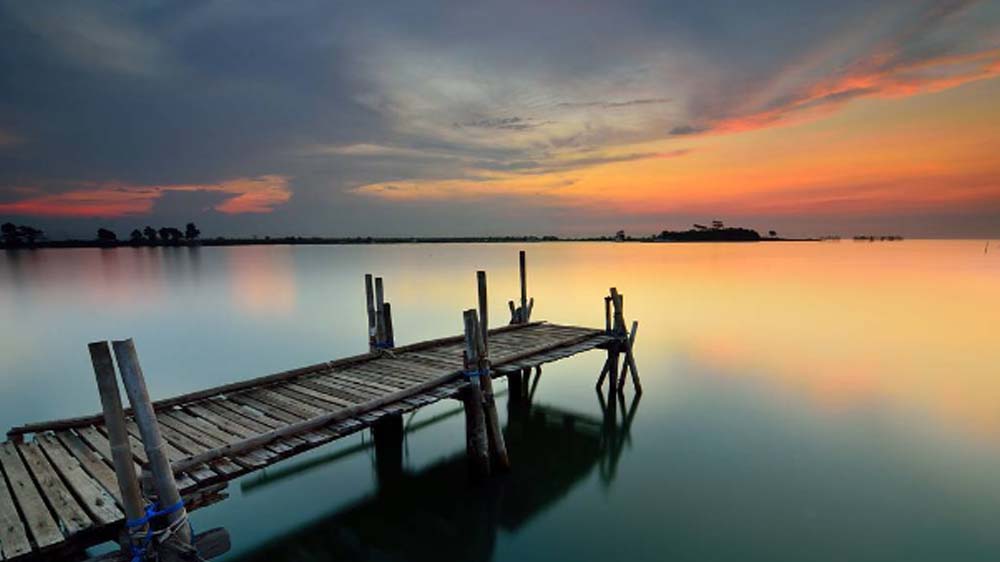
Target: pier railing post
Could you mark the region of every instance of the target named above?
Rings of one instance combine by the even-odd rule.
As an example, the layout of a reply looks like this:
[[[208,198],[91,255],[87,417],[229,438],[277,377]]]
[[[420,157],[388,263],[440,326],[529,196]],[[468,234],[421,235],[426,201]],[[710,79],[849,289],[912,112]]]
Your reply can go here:
[[[134,464],[114,365],[108,343],[104,341],[88,344],[100,397],[107,434],[110,445],[113,466],[126,518],[131,521],[140,520],[144,515],[144,502]],[[122,543],[123,551],[130,552],[132,546],[139,546],[138,538],[146,534],[146,525],[126,529]]]
[[[500,425],[494,395],[488,347],[488,307],[486,275],[485,271],[477,271],[479,321],[477,347],[479,377],[484,398],[484,407],[491,453],[494,461],[499,469],[506,470],[510,469],[510,462],[503,434]]]
[[[490,475],[489,440],[487,434],[482,393],[479,378],[481,374],[478,367],[478,324],[477,315],[475,309],[465,310],[463,315],[465,339],[465,371],[469,384],[465,385],[464,396],[464,404],[466,423],[466,436],[467,452],[474,471],[479,475],[484,477]]]
[[[375,277],[375,307],[376,329],[376,347],[383,346],[386,340],[384,314],[384,296],[383,281],[381,277]]]
[[[368,331],[369,351],[375,351],[376,347],[376,322],[373,285],[373,278],[372,274],[365,274],[364,278],[365,284],[366,306],[368,325]]]
[[[166,455],[156,416],[139,362],[133,340],[113,341],[114,354],[117,360],[120,372],[139,430],[156,490],[160,509],[170,512],[165,515],[168,526],[173,530],[168,543],[160,546],[168,546],[174,548],[163,548],[159,553],[162,559],[169,560],[175,556],[179,561],[181,553],[190,551],[192,543],[190,528],[186,523],[187,513],[183,505],[170,463]]]
[[[520,307],[515,307],[514,300],[508,301],[511,314],[511,319],[510,324],[524,324],[530,322],[530,318],[533,307],[534,299],[527,297],[526,266],[526,253],[522,249],[519,253],[519,269],[520,291]]]

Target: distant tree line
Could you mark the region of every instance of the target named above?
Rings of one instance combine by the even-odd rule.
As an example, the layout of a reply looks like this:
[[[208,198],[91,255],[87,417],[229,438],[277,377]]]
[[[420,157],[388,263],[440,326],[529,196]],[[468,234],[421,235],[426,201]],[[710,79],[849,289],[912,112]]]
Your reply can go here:
[[[0,225],[0,237],[2,237],[3,245],[10,248],[17,247],[30,247],[35,245],[37,241],[44,239],[44,231],[27,225],[16,225],[10,222]]]
[[[710,241],[758,241],[763,239],[756,230],[739,227],[728,227],[720,220],[713,220],[710,227],[699,224],[694,224],[692,229],[684,231],[673,231],[665,230],[653,237],[656,241],[677,241],[681,242]],[[771,238],[776,238],[777,233],[771,229],[768,233]]]
[[[177,245],[193,243],[199,239],[201,232],[193,222],[188,222],[183,232],[176,227],[163,227],[156,229],[151,226],[146,226],[141,231],[137,228],[131,231],[128,243],[135,246],[150,245]],[[116,233],[108,228],[99,228],[95,239],[103,245],[119,245],[120,241]]]

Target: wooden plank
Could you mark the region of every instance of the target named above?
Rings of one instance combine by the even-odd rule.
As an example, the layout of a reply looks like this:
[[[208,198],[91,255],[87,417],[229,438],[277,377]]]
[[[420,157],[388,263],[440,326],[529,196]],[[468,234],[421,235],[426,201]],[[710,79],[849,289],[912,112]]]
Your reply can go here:
[[[255,409],[224,399],[219,399],[200,403],[220,414],[227,413],[237,417],[236,421],[250,427],[259,433],[263,433],[276,428],[281,427],[285,424]],[[282,441],[283,446],[299,447],[307,442],[297,437],[293,437]]]
[[[17,511],[13,495],[4,478],[4,471],[0,468],[0,560],[14,558],[28,553],[32,550],[26,530]]]
[[[258,399],[248,393],[241,393],[228,397],[232,402],[252,408],[257,411],[267,415],[269,418],[278,420],[284,424],[294,423],[306,419],[306,417],[287,411],[270,403]],[[276,425],[275,428],[279,427],[283,427],[283,425]]]
[[[80,504],[95,521],[100,524],[110,524],[124,518],[124,513],[116,507],[116,500],[94,479],[84,470],[80,462],[63,447],[53,434],[44,434],[36,437],[36,441],[55,469],[61,476]]]
[[[0,460],[14,496],[20,508],[31,536],[38,547],[43,548],[62,542],[63,538],[58,526],[19,455],[14,444],[9,442],[0,444]]]
[[[71,430],[57,432],[56,437],[74,457],[88,474],[102,485],[106,491],[112,495],[118,505],[121,506],[120,492],[114,471],[106,464],[96,452],[89,447],[75,434]]]
[[[273,387],[268,389],[262,389],[252,394],[262,400],[267,399],[269,403],[278,405],[286,411],[290,411],[307,419],[324,414],[323,408],[313,406],[295,398],[294,394],[284,391],[278,387]]]
[[[228,399],[217,399],[197,403],[218,412],[227,411],[246,419],[256,425],[247,425],[258,431],[258,433],[264,433],[269,429],[273,429],[283,425],[282,421],[271,417],[253,407],[240,404]]]
[[[325,410],[342,408],[354,405],[354,402],[348,401],[329,394],[323,391],[322,386],[318,391],[314,385],[310,384],[301,384],[307,381],[301,380],[295,383],[288,383],[285,388],[313,398],[319,401],[317,405],[321,407]]]
[[[76,500],[47,460],[36,442],[18,444],[17,449],[36,482],[41,493],[51,508],[59,527],[68,537],[94,526],[89,516]]]
[[[351,403],[351,405],[361,404],[371,399],[375,392],[370,389],[364,391],[353,387],[353,385],[345,384],[341,378],[333,375],[328,374],[323,376],[310,379],[314,384],[322,386],[327,393],[337,396]]]
[[[168,415],[174,419],[210,438],[216,443],[229,444],[244,439],[238,435],[224,432],[214,425],[200,418],[194,416],[182,410],[173,410],[167,414],[158,416],[162,418]],[[266,451],[254,451],[245,455],[238,456],[234,459],[237,463],[251,467],[258,467],[266,465],[273,454]],[[213,443],[213,447],[220,446]]]
[[[361,404],[384,395],[399,391],[399,388],[394,389],[390,393],[385,391],[363,386],[350,379],[345,378],[341,375],[327,375],[320,378],[316,378],[315,382],[324,386],[330,390],[330,392],[343,396],[352,402],[352,406],[357,404]]]
[[[126,420],[126,428],[130,435],[130,445],[134,453],[141,453],[144,459],[145,453],[142,445],[139,439],[140,434],[139,429],[134,420]],[[204,464],[203,466],[195,467],[190,472],[191,478],[200,482],[216,480],[219,474]],[[176,448],[166,440],[163,444],[164,449],[170,462],[175,462],[188,457],[188,454]],[[184,487],[188,483],[182,484],[181,479],[177,480],[179,486]]]
[[[261,429],[256,431],[246,426],[245,423],[254,424],[252,420],[244,419],[242,423],[233,419],[236,415],[223,409],[223,414],[218,413],[206,407],[205,403],[200,403],[186,406],[186,410],[230,433],[244,439],[252,437],[268,430],[264,425],[256,424]],[[281,454],[289,452],[292,448],[279,444],[275,444],[267,449],[276,454]],[[274,455],[268,455],[269,458]]]
[[[353,396],[344,396],[343,393],[335,392],[334,389],[319,382],[315,378],[303,379],[297,381],[291,388],[308,394],[313,393],[324,400],[332,403],[339,407],[349,407],[354,405],[359,401]]]
[[[327,376],[334,376],[347,377],[359,382],[372,382],[374,386],[391,384],[395,387],[388,391],[395,392],[399,387],[409,387],[440,375],[444,371],[439,370],[432,375],[417,371],[412,363],[397,362],[392,365],[372,365],[361,368],[341,371]]]

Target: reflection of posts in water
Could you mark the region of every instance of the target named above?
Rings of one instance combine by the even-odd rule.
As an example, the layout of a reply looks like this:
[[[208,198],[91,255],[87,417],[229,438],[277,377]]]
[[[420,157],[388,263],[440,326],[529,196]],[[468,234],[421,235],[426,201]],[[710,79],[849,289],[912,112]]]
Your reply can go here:
[[[600,387],[597,391],[598,400],[603,414],[602,454],[600,458],[599,470],[602,481],[608,486],[615,479],[618,463],[626,443],[631,443],[630,429],[638,408],[641,397],[641,393],[634,394],[630,405],[626,407],[624,395],[620,393],[610,392],[606,400]],[[619,408],[621,412],[621,422],[619,423]]]
[[[374,441],[376,472],[377,481],[380,490],[389,487],[392,483],[400,481],[403,471],[403,423],[402,414],[396,413],[381,417],[373,424],[372,429]]]
[[[515,416],[529,411],[541,376],[541,366],[534,367],[535,375],[532,380],[532,368],[528,367],[508,374],[508,401],[507,403],[509,416]]]

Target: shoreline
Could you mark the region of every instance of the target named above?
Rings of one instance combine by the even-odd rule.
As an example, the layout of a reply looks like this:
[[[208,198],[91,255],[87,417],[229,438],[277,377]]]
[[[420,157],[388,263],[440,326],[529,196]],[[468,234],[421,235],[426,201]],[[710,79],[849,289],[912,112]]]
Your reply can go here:
[[[363,237],[345,238],[293,237],[245,239],[209,239],[163,243],[158,241],[152,242],[145,241],[138,243],[128,241],[106,242],[91,240],[66,240],[37,242],[31,245],[22,245],[10,246],[0,244],[1,250],[66,249],[95,248],[100,249],[127,248],[166,248],[282,245],[380,245],[403,244],[534,243],[552,242],[565,243],[594,242],[621,243],[699,244],[728,243],[788,242],[820,242],[819,238],[763,238],[759,240],[658,240],[646,238],[620,241],[610,237],[582,238],[561,238],[552,236],[530,237]]]

